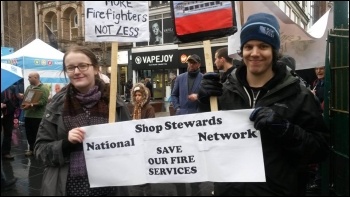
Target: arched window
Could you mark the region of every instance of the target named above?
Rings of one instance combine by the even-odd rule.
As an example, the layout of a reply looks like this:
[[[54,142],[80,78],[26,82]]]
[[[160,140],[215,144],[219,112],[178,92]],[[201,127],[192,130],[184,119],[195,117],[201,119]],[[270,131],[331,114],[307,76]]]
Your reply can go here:
[[[55,15],[53,15],[51,19],[51,29],[53,33],[57,36],[58,35],[57,32],[58,28],[57,27],[57,16]]]
[[[78,16],[76,10],[73,10],[71,13],[69,18],[70,22],[70,36],[71,34],[70,40],[74,40],[77,39],[78,35]]]

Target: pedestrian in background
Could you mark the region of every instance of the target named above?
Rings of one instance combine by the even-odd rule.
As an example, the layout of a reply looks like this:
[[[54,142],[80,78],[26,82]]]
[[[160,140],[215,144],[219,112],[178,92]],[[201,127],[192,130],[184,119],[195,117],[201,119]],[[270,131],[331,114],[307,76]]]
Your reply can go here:
[[[312,93],[317,97],[319,103],[320,103],[322,110],[324,109],[324,93],[325,95],[324,88],[324,83],[325,71],[325,67],[323,66],[319,67],[317,67],[316,66],[315,71],[317,78],[313,83],[311,89],[312,89]]]
[[[1,158],[1,192],[11,190],[13,185],[16,183],[17,179],[16,177],[15,177],[11,179],[7,179],[7,178],[3,170],[2,157]],[[3,135],[4,133],[3,126],[1,126],[1,147],[3,143]],[[5,104],[1,102],[1,109],[5,108]],[[4,118],[2,111],[1,112],[1,120],[3,123],[3,116]],[[4,149],[1,149],[1,153],[3,150]]]
[[[141,119],[154,118],[155,116],[155,112],[153,107],[150,103],[150,92],[148,88],[142,83],[136,83],[133,87],[132,89],[131,102],[132,103],[134,108],[133,111],[133,118],[134,120]]]
[[[198,112],[198,94],[200,83],[204,74],[200,73],[201,60],[199,56],[194,54],[187,57],[187,72],[181,74],[176,78],[175,82],[174,87],[171,94],[171,99],[176,115],[191,114]],[[177,195],[182,196],[187,196],[186,187],[186,183],[175,183],[177,191]],[[191,187],[191,195],[194,196],[200,195],[200,189],[199,187],[200,183],[190,183]]]
[[[66,195],[67,196],[103,196],[115,194],[116,190],[115,187],[108,187],[90,188],[87,172],[82,143],[85,136],[85,132],[81,127],[92,125],[108,123],[109,111],[110,85],[105,83],[99,77],[99,67],[97,58],[91,50],[85,47],[77,46],[71,48],[64,54],[63,61],[63,72],[68,76],[70,83],[54,96],[51,102],[47,105],[46,110],[39,128],[35,146],[35,153],[38,159],[42,160],[45,166],[42,182],[41,195],[48,196]],[[130,120],[130,115],[125,103],[119,96],[117,96],[116,113],[117,121],[123,121]]]
[[[199,102],[210,106],[209,101],[210,96],[218,96],[218,104],[219,110],[225,110],[254,109],[249,118],[254,124],[255,129],[260,131],[266,178],[266,182],[256,183],[214,183],[214,195],[245,196],[268,196],[272,195],[277,196],[305,195],[307,177],[305,172],[308,164],[322,161],[326,159],[329,152],[328,139],[329,132],[321,114],[319,105],[315,101],[314,96],[306,87],[301,85],[298,79],[291,75],[284,64],[277,63],[280,44],[280,36],[278,20],[272,15],[265,13],[257,13],[248,17],[247,21],[242,27],[240,36],[241,44],[241,53],[244,65],[239,66],[234,74],[230,75],[226,83],[220,83],[218,74],[212,72],[204,75],[199,93]]]
[[[133,120],[146,119],[151,118],[155,118],[155,111],[153,107],[149,102],[150,102],[150,92],[148,88],[142,83],[136,83],[133,87],[132,89],[131,102],[132,103],[134,108],[133,111]],[[141,192],[140,196],[152,196],[151,185],[147,183],[147,184],[140,185],[140,192]]]
[[[198,103],[197,96],[199,89],[200,83],[203,75],[204,74],[200,73],[201,60],[199,56],[195,54],[188,56],[187,62],[188,66],[187,67],[187,72],[181,74],[176,78],[175,82],[174,87],[171,94],[172,100],[173,105],[177,115],[197,113],[198,111]]]
[[[149,78],[145,78],[145,86],[149,89],[150,93],[150,98],[152,101],[153,97],[153,86],[151,82],[151,79]]]
[[[133,86],[132,79],[129,79],[126,84],[125,87],[125,98],[126,102],[129,102],[130,101],[131,91],[131,90]]]
[[[44,114],[46,105],[47,105],[50,92],[50,91],[47,86],[40,82],[40,75],[36,72],[32,72],[28,74],[28,79],[30,83],[31,84],[27,87],[24,95],[26,96],[30,90],[36,90],[41,92],[42,93],[38,102],[33,103],[31,102],[22,102],[22,108],[25,112],[24,116],[25,118],[25,128],[27,139],[29,146],[29,150],[25,151],[25,156],[31,156],[33,155],[34,145],[39,127],[41,121]]]
[[[16,109],[19,108],[19,100],[16,94],[15,86],[13,84],[1,93],[1,109],[3,117],[1,120],[1,124],[4,132],[3,138],[2,149],[2,157],[5,159],[14,159],[14,156],[11,154],[12,132],[14,128],[14,117]]]
[[[307,82],[299,76],[296,72],[296,65],[295,65],[296,63],[294,58],[288,55],[283,55],[283,56],[279,58],[278,62],[287,66],[287,70],[295,77],[299,79],[301,85],[305,86],[305,87],[309,88]]]
[[[232,58],[228,56],[228,48],[226,47],[222,47],[224,48],[219,48],[215,53],[215,62],[214,62],[217,68],[218,69],[223,71],[223,72],[220,79],[221,83],[224,83],[226,80],[228,75],[233,71],[235,67],[232,62],[233,62],[233,60]]]

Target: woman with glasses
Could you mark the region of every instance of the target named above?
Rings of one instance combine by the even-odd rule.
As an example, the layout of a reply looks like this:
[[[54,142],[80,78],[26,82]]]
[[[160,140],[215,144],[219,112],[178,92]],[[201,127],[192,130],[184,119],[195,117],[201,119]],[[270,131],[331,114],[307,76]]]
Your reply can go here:
[[[110,195],[115,192],[115,187],[110,187],[90,188],[84,156],[83,148],[84,130],[80,127],[99,124],[108,123],[109,109],[109,97],[110,88],[109,84],[105,84],[99,77],[99,68],[96,57],[92,51],[85,47],[77,46],[68,50],[63,57],[63,72],[69,78],[70,83],[55,94],[50,103],[46,106],[46,110],[39,128],[35,145],[35,155],[44,162],[46,168],[44,172],[42,183],[41,194],[47,196],[59,195],[78,196],[101,196]],[[117,121],[125,121],[130,119],[130,114],[123,100],[118,95],[116,113]]]

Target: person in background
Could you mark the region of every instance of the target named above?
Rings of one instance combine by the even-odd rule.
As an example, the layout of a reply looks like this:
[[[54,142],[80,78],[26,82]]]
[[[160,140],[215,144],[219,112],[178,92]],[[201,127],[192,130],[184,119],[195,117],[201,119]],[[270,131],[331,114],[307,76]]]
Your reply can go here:
[[[317,97],[323,111],[324,107],[324,95],[325,97],[324,87],[325,67],[323,66],[320,67],[316,67],[315,70],[315,71],[317,78],[313,83],[311,89],[313,94]]]
[[[47,86],[40,82],[40,75],[36,72],[32,72],[28,74],[28,79],[30,83],[31,84],[27,87],[24,95],[26,96],[30,90],[34,89],[42,92],[41,96],[38,102],[35,103],[25,102],[22,103],[22,108],[25,112],[24,116],[25,118],[25,128],[27,139],[29,146],[29,150],[25,151],[25,156],[31,156],[33,155],[34,145],[40,123],[44,114],[45,108],[48,102],[50,91]]]
[[[20,107],[23,101],[24,93],[24,79],[22,79],[18,81],[16,87],[16,93],[17,97],[19,100],[19,105]],[[23,110],[19,107],[18,109],[20,110],[20,114],[18,120],[19,118],[19,125],[23,125],[24,123],[24,110]]]
[[[175,82],[174,87],[171,94],[171,99],[176,115],[191,114],[198,112],[198,93],[203,74],[200,71],[201,60],[199,56],[194,54],[187,57],[187,72],[181,74],[176,78]],[[177,195],[182,196],[186,196],[187,194],[186,189],[186,185],[183,183],[177,183],[175,184],[177,191]],[[200,191],[199,187],[200,183],[191,183],[191,192],[192,196],[200,195]]]
[[[171,94],[174,87],[175,82],[176,78],[177,77],[175,73],[171,72],[169,73],[170,89],[170,95],[168,99],[169,104],[170,102],[169,108],[169,112],[170,116],[171,116],[175,115],[175,111],[172,100]]]
[[[308,86],[307,82],[298,75],[295,70],[296,70],[296,65],[295,65],[296,63],[294,58],[288,55],[283,55],[283,56],[279,58],[278,62],[282,64],[285,64],[287,67],[287,69],[292,75],[300,80],[300,84],[306,87],[308,87]]]
[[[19,106],[19,100],[16,94],[15,86],[13,84],[1,93],[1,109],[3,117],[1,120],[1,124],[3,129],[3,134],[4,134],[3,138],[2,149],[2,157],[5,159],[14,159],[14,156],[11,154],[12,132],[14,128],[14,117],[15,111]]]
[[[153,86],[151,82],[151,79],[149,78],[145,78],[145,85],[150,91],[150,99],[153,99]]]
[[[129,102],[130,101],[131,91],[131,90],[133,86],[132,79],[129,79],[125,85],[125,98],[126,102]]]
[[[217,68],[218,69],[223,71],[220,81],[223,83],[226,81],[228,75],[234,70],[235,66],[233,66],[232,61],[233,59],[228,56],[228,48],[226,47],[225,47],[218,49],[215,53],[215,62],[214,62]]]
[[[110,78],[106,75],[102,73],[99,73],[100,78],[106,83],[110,83]]]
[[[1,192],[3,192],[8,191],[12,189],[14,184],[17,182],[17,178],[15,177],[9,180],[6,176],[3,170],[2,157],[1,158]],[[3,126],[1,126],[1,145],[2,147],[3,139]],[[1,103],[1,109],[5,108],[5,104],[3,103]],[[1,120],[3,123],[3,114],[1,110]],[[0,150],[3,151],[3,149]]]
[[[72,196],[103,196],[115,194],[117,188],[113,187],[108,187],[90,188],[82,144],[85,134],[84,129],[81,127],[92,125],[108,123],[109,111],[110,85],[103,82],[99,76],[99,67],[97,58],[91,50],[85,47],[79,46],[73,46],[65,52],[63,59],[63,72],[68,76],[70,83],[52,98],[52,100],[46,107],[45,115],[42,120],[39,128],[35,144],[35,156],[44,163],[45,169],[42,180],[41,195],[46,196],[55,196],[59,195]],[[130,114],[124,101],[117,95],[116,113],[117,121],[123,121],[130,120]]]
[[[141,119],[154,118],[155,116],[155,111],[153,107],[150,103],[150,92],[148,88],[142,83],[137,83],[133,86],[131,95],[131,103],[132,103],[134,107],[133,112],[133,118],[134,120]]]
[[[248,118],[253,122],[254,128],[260,131],[264,163],[266,182],[214,183],[214,195],[247,196],[271,196],[297,196],[306,194],[306,173],[308,164],[324,161],[329,153],[329,131],[323,119],[319,106],[315,100],[314,96],[305,86],[300,85],[300,81],[287,70],[285,64],[277,63],[280,46],[280,36],[278,20],[273,15],[266,13],[257,13],[249,16],[246,22],[242,27],[240,35],[241,45],[241,54],[244,65],[239,66],[234,74],[229,75],[226,83],[222,84],[218,74],[212,72],[204,74],[198,97],[202,105],[208,106],[200,109],[210,109],[209,96],[218,96],[218,110],[225,110],[254,109]]]
[[[54,85],[56,86],[55,87],[54,86],[55,90],[56,95],[61,89],[60,83],[59,85],[58,83]]]
[[[176,78],[177,77],[175,73],[171,72],[169,75],[170,83],[171,93],[172,91],[173,90]]]
[[[175,111],[176,111],[176,115],[188,114],[197,113],[198,111],[198,101],[197,97],[200,85],[201,80],[203,75],[200,71],[201,60],[199,56],[195,54],[188,56],[187,62],[188,66],[187,67],[187,72],[181,74],[176,78],[173,90],[172,89],[171,97]]]
[[[149,102],[150,102],[150,90],[142,83],[136,83],[133,87],[131,91],[131,102],[133,105],[133,112],[132,119],[135,120],[153,118],[155,118],[155,111],[153,107]],[[151,188],[151,184],[142,184],[144,185],[140,185],[140,196],[150,196],[152,195]]]
[[[325,66],[315,67],[315,73],[317,77],[317,78],[313,83],[311,87],[311,92],[314,94],[317,101],[320,105],[323,113],[324,107],[324,98],[325,94],[324,90],[324,86],[325,80],[324,82],[325,74]],[[320,163],[309,164],[309,173],[310,179],[308,183],[307,190],[309,192],[317,192],[321,191],[321,180]]]

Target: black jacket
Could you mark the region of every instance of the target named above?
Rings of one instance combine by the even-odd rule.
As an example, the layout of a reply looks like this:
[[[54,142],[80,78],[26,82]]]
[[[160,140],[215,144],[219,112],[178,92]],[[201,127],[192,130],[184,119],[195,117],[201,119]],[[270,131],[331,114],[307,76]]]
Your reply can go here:
[[[278,138],[268,135],[263,130],[261,133],[266,179],[266,183],[215,183],[215,195],[245,195],[249,196],[254,195],[299,195],[298,191],[304,186],[298,183],[299,175],[302,168],[311,163],[317,163],[324,160],[327,157],[329,149],[328,144],[328,130],[324,122],[320,108],[311,92],[303,86],[301,86],[298,79],[294,77],[281,66],[275,73],[275,76],[262,88],[262,92],[255,103],[256,107],[261,106],[266,106],[271,108],[294,125],[291,134],[283,138]],[[241,66],[230,74],[223,86],[223,95],[218,98],[218,104],[219,110],[226,110],[245,109],[252,108],[253,104],[251,91],[246,80],[246,66]]]
[[[15,112],[16,108],[20,107],[19,106],[19,100],[17,97],[16,93],[15,86],[12,85],[1,93],[1,103],[7,104],[6,105],[6,107],[2,109],[1,108],[3,115],[13,115]]]

